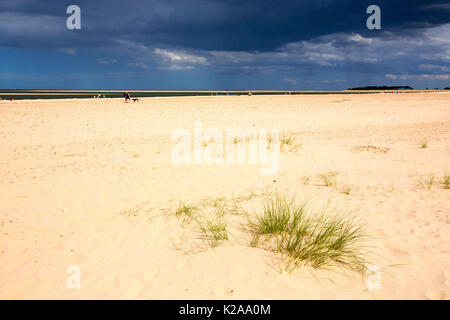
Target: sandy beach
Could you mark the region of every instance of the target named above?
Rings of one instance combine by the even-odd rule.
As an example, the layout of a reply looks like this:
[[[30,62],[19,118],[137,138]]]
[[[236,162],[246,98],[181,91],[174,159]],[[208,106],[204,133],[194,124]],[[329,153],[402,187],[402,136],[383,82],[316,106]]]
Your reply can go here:
[[[450,190],[445,188],[444,179],[450,172],[450,93],[406,93],[392,94],[242,96],[142,98],[136,103],[126,103],[121,99],[96,99],[0,101],[0,299],[450,299]],[[259,212],[262,198],[274,193],[292,196],[318,206],[328,205],[342,212],[356,216],[364,225],[370,238],[370,251],[366,259],[381,270],[381,288],[367,288],[364,275],[344,268],[325,270],[304,266],[292,272],[283,271],[273,252],[251,246],[242,226],[248,216]],[[174,143],[170,136],[180,127],[191,131],[199,120],[204,129],[213,128],[223,132],[228,129],[278,129],[281,137],[290,137],[290,142],[280,150],[279,169],[275,175],[261,175],[260,165],[194,164],[175,165],[171,155]],[[229,239],[214,247],[199,236],[193,222],[186,221],[176,214],[181,204],[202,204],[209,203],[207,210],[224,209],[223,216],[229,227]],[[68,266],[78,266],[81,273],[81,288],[72,290],[68,288]],[[332,173],[336,184],[326,186],[321,176]]]

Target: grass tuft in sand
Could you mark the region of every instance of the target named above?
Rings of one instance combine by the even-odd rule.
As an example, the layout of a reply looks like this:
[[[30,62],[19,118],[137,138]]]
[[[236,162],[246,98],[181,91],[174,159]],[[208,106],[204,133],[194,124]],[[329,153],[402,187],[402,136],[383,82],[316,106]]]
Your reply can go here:
[[[281,151],[292,152],[296,153],[297,152],[303,147],[303,144],[299,142],[295,135],[289,134],[284,134],[279,137],[279,147]],[[272,144],[274,143],[270,134],[268,137],[268,141],[267,148],[271,148]]]
[[[425,188],[429,191],[430,191],[435,182],[435,176],[432,174],[427,176],[419,178],[419,185],[420,185]]]
[[[298,143],[298,139],[295,136],[291,135],[284,135],[280,137],[280,150],[285,150],[291,152],[298,152],[303,146],[303,144],[299,142]]]
[[[428,148],[428,139],[427,138],[423,139],[420,143],[420,148],[424,149]]]
[[[350,195],[350,194],[353,189],[354,188],[350,185],[347,185],[343,187],[342,192],[343,193],[346,195]]]
[[[198,205],[194,205],[183,202],[180,202],[178,206],[175,211],[177,218],[185,220],[188,219],[192,219],[194,214],[196,213],[198,209]]]
[[[304,265],[320,268],[332,265],[341,265],[360,272],[365,271],[365,261],[362,255],[363,243],[366,236],[362,227],[355,219],[347,219],[332,212],[325,212],[315,215],[307,209],[306,205],[278,196],[265,200],[263,214],[255,217],[249,221],[249,229],[253,236],[252,246],[259,247],[281,254],[286,265],[285,270],[290,272]]]
[[[184,222],[189,222],[189,226],[188,232],[194,231],[192,238],[188,247],[192,248],[194,246],[196,250],[189,250],[196,253],[199,248],[201,250],[221,245],[224,240],[229,240],[229,233],[228,219],[245,219],[248,213],[243,205],[259,195],[253,192],[247,195],[227,197],[205,198],[197,202],[195,205],[180,201],[178,206],[175,210],[175,214],[182,223],[183,227],[187,227]],[[204,243],[208,243],[206,247],[204,245],[198,246],[194,239],[200,240]]]
[[[292,146],[294,143],[294,138],[290,135],[288,136],[284,136],[280,138],[280,145],[283,146],[283,145]]]
[[[444,189],[450,189],[450,174],[446,174],[443,176],[442,183],[444,185]]]
[[[208,241],[211,247],[218,247],[221,242],[229,239],[228,235],[227,224],[223,219],[219,218],[215,218],[214,220],[206,220],[204,221],[196,220],[202,234],[204,240]]]
[[[320,177],[324,184],[324,185],[328,187],[332,187],[337,185],[337,179],[338,173],[333,171],[334,172],[327,172],[329,173],[319,175],[319,179]]]

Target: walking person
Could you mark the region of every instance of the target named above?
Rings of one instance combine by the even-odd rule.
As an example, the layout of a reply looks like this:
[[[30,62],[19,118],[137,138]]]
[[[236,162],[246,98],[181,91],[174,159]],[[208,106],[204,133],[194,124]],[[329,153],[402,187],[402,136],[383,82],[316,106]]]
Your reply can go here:
[[[131,98],[129,93],[127,90],[124,94],[125,100],[125,102],[129,102]]]

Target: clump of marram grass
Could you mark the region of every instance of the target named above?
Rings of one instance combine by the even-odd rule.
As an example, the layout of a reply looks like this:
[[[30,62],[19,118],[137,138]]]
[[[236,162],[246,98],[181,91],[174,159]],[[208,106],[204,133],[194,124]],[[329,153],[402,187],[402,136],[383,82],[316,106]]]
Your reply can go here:
[[[204,240],[208,241],[211,247],[217,247],[221,242],[229,239],[228,235],[227,224],[224,220],[219,218],[215,220],[207,220],[203,221],[199,220],[196,220],[202,234]]]
[[[248,224],[248,229],[253,237],[251,245],[269,250],[280,254],[286,264],[286,271],[290,272],[301,266],[306,265],[319,268],[335,265],[341,265],[361,272],[365,270],[365,261],[363,257],[363,242],[366,236],[362,226],[354,219],[347,219],[339,215],[322,213],[314,215],[307,209],[306,205],[277,196],[268,200],[264,204],[263,214],[251,219]]]
[[[450,189],[450,174],[445,174],[442,179],[442,184],[444,185],[444,189]]]
[[[435,176],[433,174],[426,176],[422,177],[419,179],[419,183],[421,186],[427,188],[429,192],[430,191],[435,182]]]
[[[175,211],[175,215],[180,219],[181,217],[183,220],[183,221],[187,219],[192,219],[194,214],[195,214],[198,209],[198,205],[196,205],[188,204],[184,202],[180,202],[178,206]]]
[[[240,206],[240,202],[245,200],[238,198],[232,198],[228,199],[223,197],[219,197],[214,199],[204,200],[203,206],[206,211],[214,213],[218,217],[223,217],[230,214],[233,215],[238,215],[244,211]]]
[[[288,134],[284,134],[279,137],[278,141],[280,150],[284,150],[288,151],[295,152],[299,151],[302,147],[302,143],[298,142],[295,136]],[[269,135],[267,139],[268,139],[267,148],[270,149],[274,143],[273,139],[271,135]]]
[[[353,187],[349,185],[347,185],[343,187],[342,192],[343,193],[347,195],[350,195],[351,191],[352,191]]]
[[[303,146],[302,143],[298,142],[295,136],[289,135],[285,135],[280,137],[280,150],[287,149],[288,151],[295,152],[299,151],[302,147]]]
[[[280,144],[281,146],[285,145],[289,146],[293,145],[294,141],[294,138],[293,137],[289,135],[290,136],[282,136],[280,139]]]
[[[208,216],[212,215],[221,218],[227,215],[239,215],[247,213],[245,209],[240,205],[258,196],[253,192],[246,196],[235,196],[228,198],[224,197],[210,198],[205,198],[199,201],[195,204],[180,201],[178,205],[175,209],[175,214],[179,219],[182,218],[185,220],[194,220],[202,216]]]
[[[319,175],[319,178],[321,178],[325,186],[329,187],[336,186],[337,184],[337,179],[338,173],[333,171],[334,172],[327,172],[329,173]]]
[[[283,198],[277,196],[272,199],[267,200],[264,204],[264,214],[261,216],[257,216],[255,221],[251,221],[249,225],[254,232],[254,237],[253,244],[257,244],[259,236],[264,235],[273,235],[280,234],[285,231],[288,227],[292,216],[296,217],[300,217],[305,207],[297,207],[295,213],[293,210],[293,200],[290,202]]]
[[[193,239],[186,244],[191,252],[193,245],[196,251],[206,249],[209,247],[216,247],[229,238],[229,226],[227,222],[228,218],[235,219],[239,219],[239,216],[247,216],[248,213],[243,204],[258,196],[255,192],[245,195],[228,197],[205,198],[199,201],[195,204],[180,202],[178,206],[175,210],[175,214],[182,223],[182,227],[188,227],[187,231],[192,233]],[[200,245],[194,240],[200,240],[204,245]]]
[[[428,148],[428,139],[427,138],[423,139],[420,143],[420,147],[423,149]]]

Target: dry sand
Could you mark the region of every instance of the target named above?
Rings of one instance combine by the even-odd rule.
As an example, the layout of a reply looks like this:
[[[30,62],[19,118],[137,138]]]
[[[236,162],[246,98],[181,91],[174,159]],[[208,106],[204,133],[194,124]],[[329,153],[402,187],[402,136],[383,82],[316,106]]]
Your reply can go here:
[[[127,104],[120,100],[107,99],[0,102],[0,298],[13,299],[145,298],[160,299],[450,299],[450,192],[440,182],[445,172],[450,173],[450,93],[414,93],[408,94],[204,97],[151,98]],[[238,227],[240,211],[257,210],[258,195],[275,191],[293,194],[318,204],[327,203],[358,216],[367,226],[367,231],[372,237],[371,262],[381,268],[381,290],[368,290],[361,274],[344,270],[324,271],[303,267],[293,273],[280,272],[272,253],[250,246]],[[260,166],[248,165],[174,165],[171,159],[171,133],[178,128],[191,129],[195,121],[202,121],[204,128],[280,129],[282,134],[294,137],[300,148],[282,151],[278,177],[260,175]],[[202,241],[191,238],[192,225],[182,223],[173,213],[181,200],[190,203],[223,197],[227,199],[250,199],[227,221],[234,226],[230,239],[217,248],[201,248]],[[69,265],[78,265],[81,271],[81,289],[69,290],[66,285]],[[317,175],[332,171],[338,172],[337,186],[325,187]],[[430,190],[418,181],[432,175],[436,178]],[[420,148],[423,140],[428,139],[428,148]],[[201,247],[191,251],[192,243]]]

